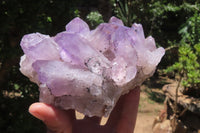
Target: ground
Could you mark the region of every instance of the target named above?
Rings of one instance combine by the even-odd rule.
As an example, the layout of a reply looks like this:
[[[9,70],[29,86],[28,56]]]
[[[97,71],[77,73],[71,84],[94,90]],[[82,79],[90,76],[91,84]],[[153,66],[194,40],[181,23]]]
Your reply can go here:
[[[135,131],[134,133],[152,133],[152,125],[154,120],[157,115],[158,117],[159,112],[164,108],[163,103],[156,102],[150,99],[148,95],[148,93],[143,90],[141,93],[140,100],[139,108],[138,113],[136,124]]]
[[[142,85],[141,90],[140,101],[138,113],[136,124],[135,131],[134,133],[152,133],[152,127],[155,117],[159,115],[160,111],[164,109],[164,105],[163,104],[165,97],[162,91],[162,87],[166,84],[168,84],[174,82],[174,81],[169,79],[165,77],[160,76],[158,79],[150,79],[148,80]]]

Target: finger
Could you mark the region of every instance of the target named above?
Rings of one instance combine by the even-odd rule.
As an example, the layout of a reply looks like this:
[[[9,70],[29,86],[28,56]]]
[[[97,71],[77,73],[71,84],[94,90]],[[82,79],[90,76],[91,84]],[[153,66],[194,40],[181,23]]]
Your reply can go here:
[[[134,131],[137,115],[139,103],[140,93],[140,88],[138,87],[136,88],[127,95],[124,100],[123,107],[121,114],[121,117],[117,126],[117,132],[120,133],[124,133],[124,132],[128,133],[132,133]]]
[[[140,89],[141,88],[137,87],[136,88],[132,90],[132,91],[125,95],[120,98],[111,114],[106,125],[107,126],[114,128],[117,128],[118,132],[120,133],[120,130],[123,129],[122,133],[126,132],[127,133],[132,130],[133,131],[136,119],[138,107],[139,103]],[[126,130],[128,131],[125,131]]]
[[[55,132],[71,133],[72,129],[72,124],[71,126],[72,121],[75,117],[74,111],[70,110],[69,111],[65,111],[57,109],[54,107],[50,105],[42,103],[34,103],[29,107],[29,111],[32,115],[41,120],[45,123],[50,130]]]
[[[116,104],[110,115],[108,120],[106,124],[106,126],[112,127],[116,126],[118,122],[121,117],[121,113],[124,101],[125,94],[124,96],[123,94],[123,97],[122,95]]]
[[[84,120],[89,121],[90,121],[96,124],[100,124],[101,118],[99,117],[95,117],[97,116],[91,117],[86,116],[85,115]]]

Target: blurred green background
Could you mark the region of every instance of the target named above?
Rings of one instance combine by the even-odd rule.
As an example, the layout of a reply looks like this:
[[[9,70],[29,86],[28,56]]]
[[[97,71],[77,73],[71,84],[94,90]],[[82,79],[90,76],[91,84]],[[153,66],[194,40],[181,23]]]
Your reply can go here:
[[[200,0],[193,1],[181,0],[176,1],[172,0],[148,0],[150,1],[142,0],[89,0],[1,0],[0,3],[0,81],[0,133],[45,133],[45,127],[42,123],[31,116],[28,112],[28,108],[31,103],[38,101],[38,94],[39,94],[37,86],[33,84],[24,76],[19,71],[19,60],[23,53],[20,47],[20,39],[26,34],[34,32],[38,32],[53,36],[57,33],[63,31],[66,24],[72,19],[77,16],[83,19],[89,24],[91,29],[95,28],[100,23],[108,21],[111,16],[116,16],[123,20],[124,24],[127,26],[131,26],[134,22],[142,24],[146,36],[152,35],[155,39],[157,43],[157,46],[163,46],[166,50],[166,54],[158,68],[164,73],[169,72],[174,74],[175,73],[185,76],[183,83],[183,86],[200,88],[200,74],[199,70],[200,54]],[[153,75],[156,77],[157,74]]]

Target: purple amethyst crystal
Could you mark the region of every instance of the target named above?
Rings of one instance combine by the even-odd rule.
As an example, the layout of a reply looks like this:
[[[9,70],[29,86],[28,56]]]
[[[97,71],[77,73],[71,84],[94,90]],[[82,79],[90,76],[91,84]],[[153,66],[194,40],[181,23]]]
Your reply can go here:
[[[73,19],[70,23],[66,25],[66,31],[57,34],[56,36],[52,37],[38,33],[34,33],[26,35],[23,37],[20,44],[25,54],[21,57],[20,66],[20,71],[32,81],[39,86],[40,94],[40,101],[53,105],[62,109],[74,109],[89,116],[107,116],[112,110],[121,95],[127,93],[136,86],[140,86],[145,79],[152,76],[157,66],[165,52],[162,47],[156,49],[155,41],[151,36],[146,38],[144,35],[142,25],[138,24],[133,24],[131,28],[124,26],[122,21],[113,16],[108,23],[102,23],[95,30],[90,30],[87,24],[79,18]]]

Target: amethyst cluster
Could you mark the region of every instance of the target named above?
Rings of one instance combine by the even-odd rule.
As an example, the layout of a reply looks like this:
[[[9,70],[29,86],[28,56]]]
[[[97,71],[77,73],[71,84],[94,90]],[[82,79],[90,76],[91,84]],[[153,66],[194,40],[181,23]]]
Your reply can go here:
[[[121,95],[130,92],[128,91],[140,85],[144,80],[152,75],[165,52],[162,47],[156,48],[155,42],[152,36],[145,38],[141,24],[133,24],[131,28],[124,26],[122,21],[116,17],[112,17],[109,21],[109,23],[102,23],[95,30],[90,30],[87,24],[79,18],[76,18],[66,25],[66,30],[52,37],[38,33],[27,34],[22,39],[20,44],[25,54],[21,57],[20,66],[20,71],[32,81],[39,86],[40,94],[40,101],[53,105],[62,109],[74,109],[89,116],[107,116],[112,110]]]

